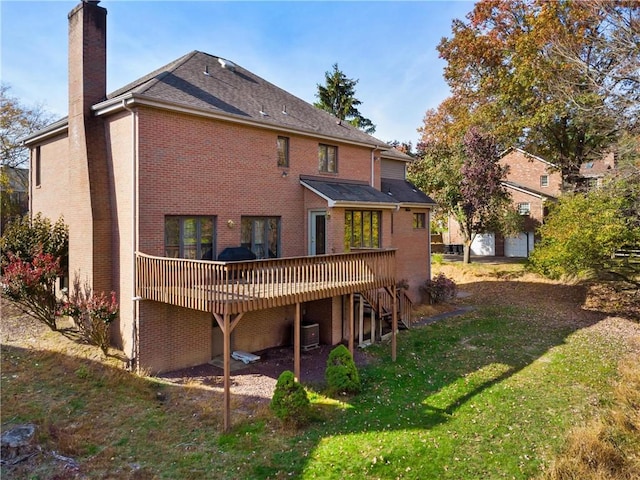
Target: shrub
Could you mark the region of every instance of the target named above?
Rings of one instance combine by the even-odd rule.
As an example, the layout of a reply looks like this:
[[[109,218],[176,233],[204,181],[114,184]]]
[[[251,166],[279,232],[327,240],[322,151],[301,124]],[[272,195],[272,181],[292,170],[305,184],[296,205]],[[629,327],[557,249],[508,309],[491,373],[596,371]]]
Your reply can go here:
[[[87,283],[81,288],[79,278],[75,277],[73,292],[64,305],[61,313],[72,317],[82,337],[87,343],[98,346],[106,356],[110,343],[110,326],[119,313],[114,291],[108,298],[104,293],[93,294],[91,286]]]
[[[427,279],[420,287],[420,291],[423,296],[423,303],[441,303],[453,300],[456,296],[457,292],[457,286],[455,282],[447,277],[441,272],[432,279]]]
[[[68,264],[68,227],[61,218],[53,225],[50,220],[38,213],[32,220],[27,216],[14,220],[7,225],[0,240],[0,265],[3,269],[10,261],[9,254],[26,262],[31,262],[38,253],[49,254],[58,259],[60,268],[65,271]]]
[[[351,354],[347,348],[343,345],[339,345],[331,351],[328,357],[325,376],[328,386],[329,392],[333,394],[338,393],[358,393],[361,388],[361,383],[355,363]]]
[[[9,251],[7,255],[8,264],[4,268],[1,284],[1,294],[13,302],[26,314],[40,321],[49,327],[52,331],[57,331],[56,320],[59,313],[60,304],[55,291],[55,284],[57,277],[61,274],[60,265],[60,260],[55,258],[50,254],[36,253],[32,260],[23,260]]]
[[[293,372],[286,370],[279,376],[272,399],[269,406],[276,416],[286,424],[289,424],[297,427],[308,423],[311,413],[311,405],[306,392],[302,385],[296,381]]]

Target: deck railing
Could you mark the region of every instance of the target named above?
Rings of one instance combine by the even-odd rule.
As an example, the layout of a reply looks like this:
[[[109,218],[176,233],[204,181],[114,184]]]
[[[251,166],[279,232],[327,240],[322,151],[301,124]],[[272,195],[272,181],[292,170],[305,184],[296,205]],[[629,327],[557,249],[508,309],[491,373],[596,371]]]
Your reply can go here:
[[[232,262],[203,261],[150,256],[142,253],[136,253],[137,282],[136,295],[143,298],[203,311],[233,314],[308,301],[383,287],[395,284],[395,250],[377,250],[371,251],[317,256],[281,258],[275,259]]]

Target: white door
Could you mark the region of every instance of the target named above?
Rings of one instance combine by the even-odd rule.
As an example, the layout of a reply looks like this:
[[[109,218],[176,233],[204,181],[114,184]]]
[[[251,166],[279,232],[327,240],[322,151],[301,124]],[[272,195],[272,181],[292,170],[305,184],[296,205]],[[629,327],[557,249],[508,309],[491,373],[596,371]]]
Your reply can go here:
[[[493,233],[487,233],[483,234],[477,234],[474,240],[471,245],[471,254],[475,255],[484,256],[495,256],[495,238]]]
[[[527,258],[532,245],[529,245],[530,242],[529,237],[531,237],[531,242],[533,239],[533,234],[530,235],[524,232],[523,232],[514,237],[505,237],[505,257],[520,257]]]
[[[309,255],[322,255],[326,253],[326,211],[311,211],[309,219]]]

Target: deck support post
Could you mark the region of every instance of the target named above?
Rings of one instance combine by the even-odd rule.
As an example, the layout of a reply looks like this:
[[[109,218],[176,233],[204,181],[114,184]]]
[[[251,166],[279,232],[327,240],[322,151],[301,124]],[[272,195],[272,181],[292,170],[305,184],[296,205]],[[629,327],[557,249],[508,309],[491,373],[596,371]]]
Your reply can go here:
[[[299,382],[301,373],[301,360],[300,356],[301,342],[301,331],[300,333],[301,325],[301,305],[298,301],[296,304],[294,326],[294,374],[295,380]]]
[[[354,293],[349,293],[349,318],[348,320],[349,324],[349,328],[348,347],[350,352],[353,358],[354,352],[354,340],[355,330],[354,307]]]
[[[223,330],[224,344],[223,349],[224,381],[224,431],[228,432],[231,427],[230,387],[230,359],[231,355],[230,346],[230,337],[231,333],[230,322],[230,315],[226,312],[223,317],[223,322],[224,326]]]
[[[359,322],[358,331],[358,337],[359,345],[364,344],[364,298],[360,294],[358,304],[359,304],[358,317]]]
[[[396,361],[397,341],[398,319],[397,310],[397,294],[396,287],[394,284],[391,290],[393,294],[392,305],[393,310],[392,311],[392,361],[394,362]]]
[[[227,313],[221,315],[217,313],[212,313],[223,333],[223,356],[224,378],[224,399],[223,401],[224,431],[227,432],[231,429],[231,415],[230,372],[230,366],[231,352],[230,337],[233,330],[244,314],[237,314],[231,321],[231,314]]]

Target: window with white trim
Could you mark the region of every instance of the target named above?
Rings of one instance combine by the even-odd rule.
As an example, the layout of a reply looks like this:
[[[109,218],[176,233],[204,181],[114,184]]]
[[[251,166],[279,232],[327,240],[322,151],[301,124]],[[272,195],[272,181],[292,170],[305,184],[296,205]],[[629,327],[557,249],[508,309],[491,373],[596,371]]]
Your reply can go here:
[[[549,176],[547,175],[541,175],[540,178],[540,186],[543,187],[548,187],[549,185]]]
[[[529,202],[522,202],[517,204],[518,212],[521,215],[530,215],[530,213],[531,207]]]

